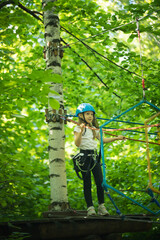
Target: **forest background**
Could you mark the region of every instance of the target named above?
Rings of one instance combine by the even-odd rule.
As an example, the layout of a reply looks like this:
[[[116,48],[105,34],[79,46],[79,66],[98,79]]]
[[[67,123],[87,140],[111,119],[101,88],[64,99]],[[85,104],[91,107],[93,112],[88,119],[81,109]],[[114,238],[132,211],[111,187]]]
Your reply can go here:
[[[55,10],[59,15],[61,28],[61,35],[64,52],[62,63],[64,100],[65,108],[68,114],[74,115],[78,105],[83,102],[91,103],[95,107],[97,117],[108,119],[112,118],[136,104],[143,98],[142,83],[142,72],[145,80],[146,90],[146,99],[156,106],[160,106],[159,90],[160,86],[159,78],[160,60],[160,2],[156,0],[143,0],[101,1],[79,0],[71,1],[59,0],[54,2]],[[45,120],[45,110],[48,105],[48,92],[46,66],[43,54],[45,44],[42,12],[42,2],[38,0],[29,1],[25,0],[20,1],[16,0],[6,1],[1,0],[0,5],[0,64],[1,74],[0,89],[1,93],[0,102],[1,123],[0,162],[0,202],[1,210],[0,217],[1,221],[16,219],[41,217],[43,212],[47,210],[50,203],[50,192],[48,150],[48,126]],[[104,147],[105,153],[107,180],[110,185],[120,190],[153,210],[157,209],[145,191],[148,184],[148,175],[145,143],[127,140],[108,144]],[[71,155],[78,152],[73,142],[73,130],[75,126],[72,122],[65,125],[66,145],[66,160],[67,182],[69,203],[71,208],[85,210],[85,204],[82,191],[82,183],[77,177],[72,164]],[[143,123],[148,118],[156,113],[155,109],[143,104],[121,118],[121,122],[113,122],[107,127],[114,128],[126,128],[136,126],[125,122]],[[123,214],[147,213],[147,212],[115,193],[111,192],[112,196]],[[159,146],[150,144],[151,165],[153,177],[153,184],[155,188],[159,189]],[[122,134],[127,137],[145,141],[144,129],[139,130],[118,132],[114,134]],[[149,133],[149,140],[157,143],[157,128],[150,128]],[[106,205],[111,214],[116,214],[114,207],[106,197]],[[137,18],[139,25],[141,42],[139,43],[137,31]],[[95,206],[97,206],[95,185],[93,187],[93,196],[95,200]],[[99,125],[103,124],[105,120],[99,119]],[[153,124],[158,122],[158,117],[152,121]],[[54,102],[55,108],[59,106]]]

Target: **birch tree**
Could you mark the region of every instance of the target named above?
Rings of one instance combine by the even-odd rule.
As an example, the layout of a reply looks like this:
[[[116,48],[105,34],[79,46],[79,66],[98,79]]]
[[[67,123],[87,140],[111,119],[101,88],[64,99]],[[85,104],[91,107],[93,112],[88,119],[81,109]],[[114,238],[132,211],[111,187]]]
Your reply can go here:
[[[50,170],[49,175],[50,173],[51,195],[51,210],[64,210],[68,208],[68,204],[67,187],[66,179],[65,156],[65,143],[64,122],[60,118],[58,113],[64,113],[63,92],[63,82],[58,83],[56,78],[61,79],[61,73],[62,75],[61,68],[61,57],[62,51],[60,41],[60,30],[59,17],[55,13],[53,5],[55,1],[53,0],[43,0],[42,3],[44,11],[44,23],[46,44],[45,51],[46,65],[46,69],[51,69],[55,79],[56,83],[53,81],[50,85],[49,99],[48,108],[48,116],[52,116],[49,120],[49,156]],[[55,99],[59,101],[60,110],[52,110],[56,103]]]

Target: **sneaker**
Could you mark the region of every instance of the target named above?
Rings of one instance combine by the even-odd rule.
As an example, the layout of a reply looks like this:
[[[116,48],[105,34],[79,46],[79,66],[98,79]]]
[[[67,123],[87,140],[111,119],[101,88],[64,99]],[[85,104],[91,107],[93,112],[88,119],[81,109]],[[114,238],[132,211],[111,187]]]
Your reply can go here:
[[[100,204],[98,208],[98,215],[102,215],[105,216],[109,215],[109,214],[104,205],[105,204]]]
[[[95,212],[94,206],[90,206],[87,210],[87,216],[92,216],[96,215],[96,210]]]

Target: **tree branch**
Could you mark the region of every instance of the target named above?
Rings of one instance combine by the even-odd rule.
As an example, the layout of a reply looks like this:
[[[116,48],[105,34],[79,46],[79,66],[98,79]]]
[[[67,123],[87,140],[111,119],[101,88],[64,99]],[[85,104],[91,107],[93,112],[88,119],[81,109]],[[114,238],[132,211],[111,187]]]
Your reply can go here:
[[[5,1],[1,3],[0,4],[0,9],[1,9],[5,6],[9,4],[13,4],[13,1],[11,0],[7,0],[9,1]]]
[[[38,20],[40,20],[42,22],[44,21],[36,15],[35,12],[36,11],[32,11],[27,8],[24,6],[19,2],[18,1],[18,6],[23,10],[25,11],[34,17]]]
[[[42,14],[36,11],[32,11],[24,6],[18,1],[18,4],[17,4],[19,7],[20,8],[31,15],[38,20],[39,20],[42,22],[44,21],[35,14],[39,14],[42,15]],[[0,9],[1,9],[7,5],[9,4],[13,4],[14,6],[15,2],[12,0],[7,0],[9,1],[5,1],[0,4]]]

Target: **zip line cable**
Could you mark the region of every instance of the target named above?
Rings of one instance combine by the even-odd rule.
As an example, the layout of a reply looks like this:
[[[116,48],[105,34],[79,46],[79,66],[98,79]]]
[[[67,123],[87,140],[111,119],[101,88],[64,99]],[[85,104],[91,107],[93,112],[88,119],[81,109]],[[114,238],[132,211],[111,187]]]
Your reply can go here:
[[[112,63],[126,71],[127,71],[132,74],[134,74],[140,78],[142,79],[143,94],[143,98],[145,98],[145,90],[143,74],[143,65],[142,61],[141,44],[140,36],[139,23],[139,19],[135,19],[137,20],[133,22],[135,23],[136,21],[137,25],[137,30],[138,36],[140,47],[140,54],[141,68],[142,76],[139,75],[126,69],[115,63],[106,57],[99,53],[95,50],[89,46],[80,39],[64,28],[62,27],[65,31],[77,39],[88,49],[97,54],[101,56]],[[107,131],[115,131],[128,130],[130,129],[107,129]],[[127,138],[125,139],[137,141],[144,142],[146,143],[146,141],[144,141],[133,139]],[[129,128],[132,129],[144,128],[144,127],[143,125],[143,127],[139,127]],[[67,118],[67,120],[72,122],[78,124],[78,123],[72,120],[68,120]],[[152,126],[159,126],[159,124],[154,124],[156,125],[149,125]],[[160,145],[160,144],[150,142],[150,143],[158,145]],[[112,134],[107,133],[107,134],[115,136],[117,136]],[[105,131],[104,129],[103,131]]]
[[[125,71],[129,72],[128,73],[136,75],[138,78],[142,78],[141,77],[140,75],[125,68],[119,65],[108,58],[106,57],[102,54],[98,52],[94,49],[92,48],[77,37],[65,28],[61,26],[61,28],[69,34],[73,36],[75,38],[79,40],[86,48],[100,56],[111,63]],[[67,46],[68,48],[68,45]]]
[[[93,69],[79,54],[74,50],[71,49],[71,46],[66,43],[63,39],[61,39],[63,43],[64,42],[67,46],[68,45],[68,46],[72,51],[73,52],[84,62],[87,66],[94,74],[100,81],[107,89],[109,89],[111,88],[107,86],[107,85],[100,77]],[[121,97],[117,94],[114,92],[112,92],[115,96],[121,99]]]

